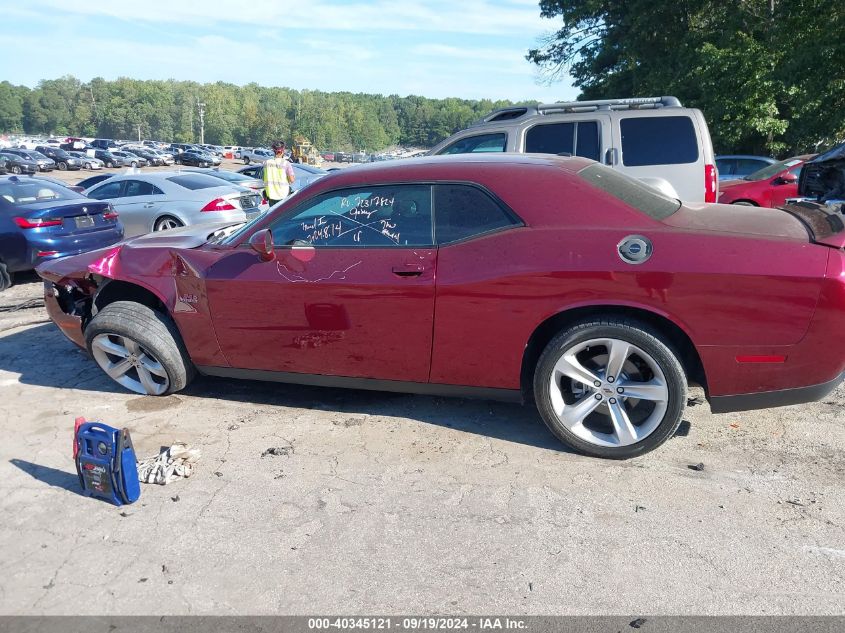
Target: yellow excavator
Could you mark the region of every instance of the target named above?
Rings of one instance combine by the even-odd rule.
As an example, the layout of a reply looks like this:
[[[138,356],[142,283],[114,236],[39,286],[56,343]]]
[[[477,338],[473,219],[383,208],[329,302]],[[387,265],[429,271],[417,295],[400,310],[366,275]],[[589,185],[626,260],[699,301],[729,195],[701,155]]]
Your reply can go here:
[[[318,165],[322,163],[322,159],[316,150],[308,140],[304,137],[299,136],[294,138],[294,143],[291,149],[291,162],[313,165]]]

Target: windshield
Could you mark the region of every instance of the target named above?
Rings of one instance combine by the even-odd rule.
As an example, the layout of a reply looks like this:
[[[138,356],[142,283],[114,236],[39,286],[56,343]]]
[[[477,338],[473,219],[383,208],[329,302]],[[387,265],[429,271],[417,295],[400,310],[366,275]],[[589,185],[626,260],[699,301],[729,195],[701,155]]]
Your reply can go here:
[[[578,172],[579,176],[593,185],[625,203],[657,220],[663,220],[677,211],[681,205],[679,200],[665,195],[654,188],[639,180],[623,174],[618,171],[600,164],[594,163]]]
[[[802,159],[795,157],[793,157],[767,166],[745,177],[744,180],[749,181],[758,181],[767,179],[773,177],[780,172],[801,163]]]

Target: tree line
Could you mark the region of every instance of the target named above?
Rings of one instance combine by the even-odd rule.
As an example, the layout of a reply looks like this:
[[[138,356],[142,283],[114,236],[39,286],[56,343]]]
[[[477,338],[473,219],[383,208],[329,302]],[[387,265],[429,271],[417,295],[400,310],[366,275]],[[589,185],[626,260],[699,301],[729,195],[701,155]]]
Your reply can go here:
[[[684,105],[703,110],[717,153],[747,153],[783,156],[818,151],[845,139],[845,2],[841,0],[610,0],[540,0],[541,15],[561,21],[562,27],[526,56],[554,78],[565,71],[582,91],[579,99],[667,95],[678,96]],[[178,142],[198,142],[200,125],[197,103],[204,103],[205,142],[223,145],[263,145],[276,138],[288,140],[301,134],[321,149],[377,151],[392,145],[429,147],[490,112],[511,102],[336,92],[231,84],[96,78],[87,83],[67,76],[39,82],[35,89],[0,81],[0,131],[132,139],[145,138]]]
[[[841,0],[674,0],[665,3],[652,0],[540,0],[541,15],[558,20],[563,26],[527,56],[553,76],[568,72],[585,99],[618,96],[675,95],[687,106],[700,108],[705,114],[717,152],[765,153],[783,156],[815,151],[845,140],[845,3]]]
[[[0,81],[0,131],[9,133],[69,135],[123,139],[148,139],[187,143],[200,141],[200,120],[198,104],[203,104],[205,142],[210,144],[254,146],[266,144],[275,139],[289,140],[301,134],[321,149],[377,151],[393,145],[429,147],[495,109],[512,104],[508,101],[445,99],[433,99],[417,96],[382,95],[266,87],[253,83],[242,86],[221,82],[204,84],[173,80],[161,81],[120,78],[110,82],[99,77],[85,83],[71,75],[43,81],[33,88]]]

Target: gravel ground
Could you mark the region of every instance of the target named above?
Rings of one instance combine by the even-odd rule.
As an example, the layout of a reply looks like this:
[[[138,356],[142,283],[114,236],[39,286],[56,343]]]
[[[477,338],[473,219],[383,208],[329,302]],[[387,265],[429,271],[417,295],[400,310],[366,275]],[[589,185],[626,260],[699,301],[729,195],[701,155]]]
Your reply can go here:
[[[17,285],[0,295],[0,538],[0,614],[303,614],[326,613],[696,614],[845,614],[845,391],[841,388],[823,401],[803,406],[715,416],[695,391],[679,435],[651,454],[621,463],[584,458],[564,451],[529,407],[488,402],[199,378],[186,392],[163,398],[140,397],[121,390],[47,321],[36,276],[20,276]],[[203,450],[196,475],[167,486],[143,486],[140,502],[123,509],[80,496],[71,456],[72,421],[79,415],[130,428],[139,457],[181,439]]]

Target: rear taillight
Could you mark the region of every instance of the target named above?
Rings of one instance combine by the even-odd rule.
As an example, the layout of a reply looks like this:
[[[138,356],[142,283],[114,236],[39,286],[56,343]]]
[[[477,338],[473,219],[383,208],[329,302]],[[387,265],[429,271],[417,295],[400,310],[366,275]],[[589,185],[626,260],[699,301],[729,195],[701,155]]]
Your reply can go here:
[[[12,219],[18,227],[24,229],[29,229],[56,226],[60,226],[64,223],[61,219],[43,218],[39,218],[29,219],[21,217],[16,217]]]
[[[223,198],[218,198],[213,200],[206,205],[200,210],[203,212],[236,210],[236,207],[232,205],[229,201]]]
[[[711,164],[706,164],[704,173],[705,179],[705,202],[712,203],[717,201],[717,191],[718,177],[716,167]]]
[[[109,211],[105,213],[103,213],[103,219],[108,220],[116,220],[118,217],[118,213],[115,211]]]
[[[37,257],[46,257],[53,256],[58,254],[58,251],[38,251],[37,253]]]

